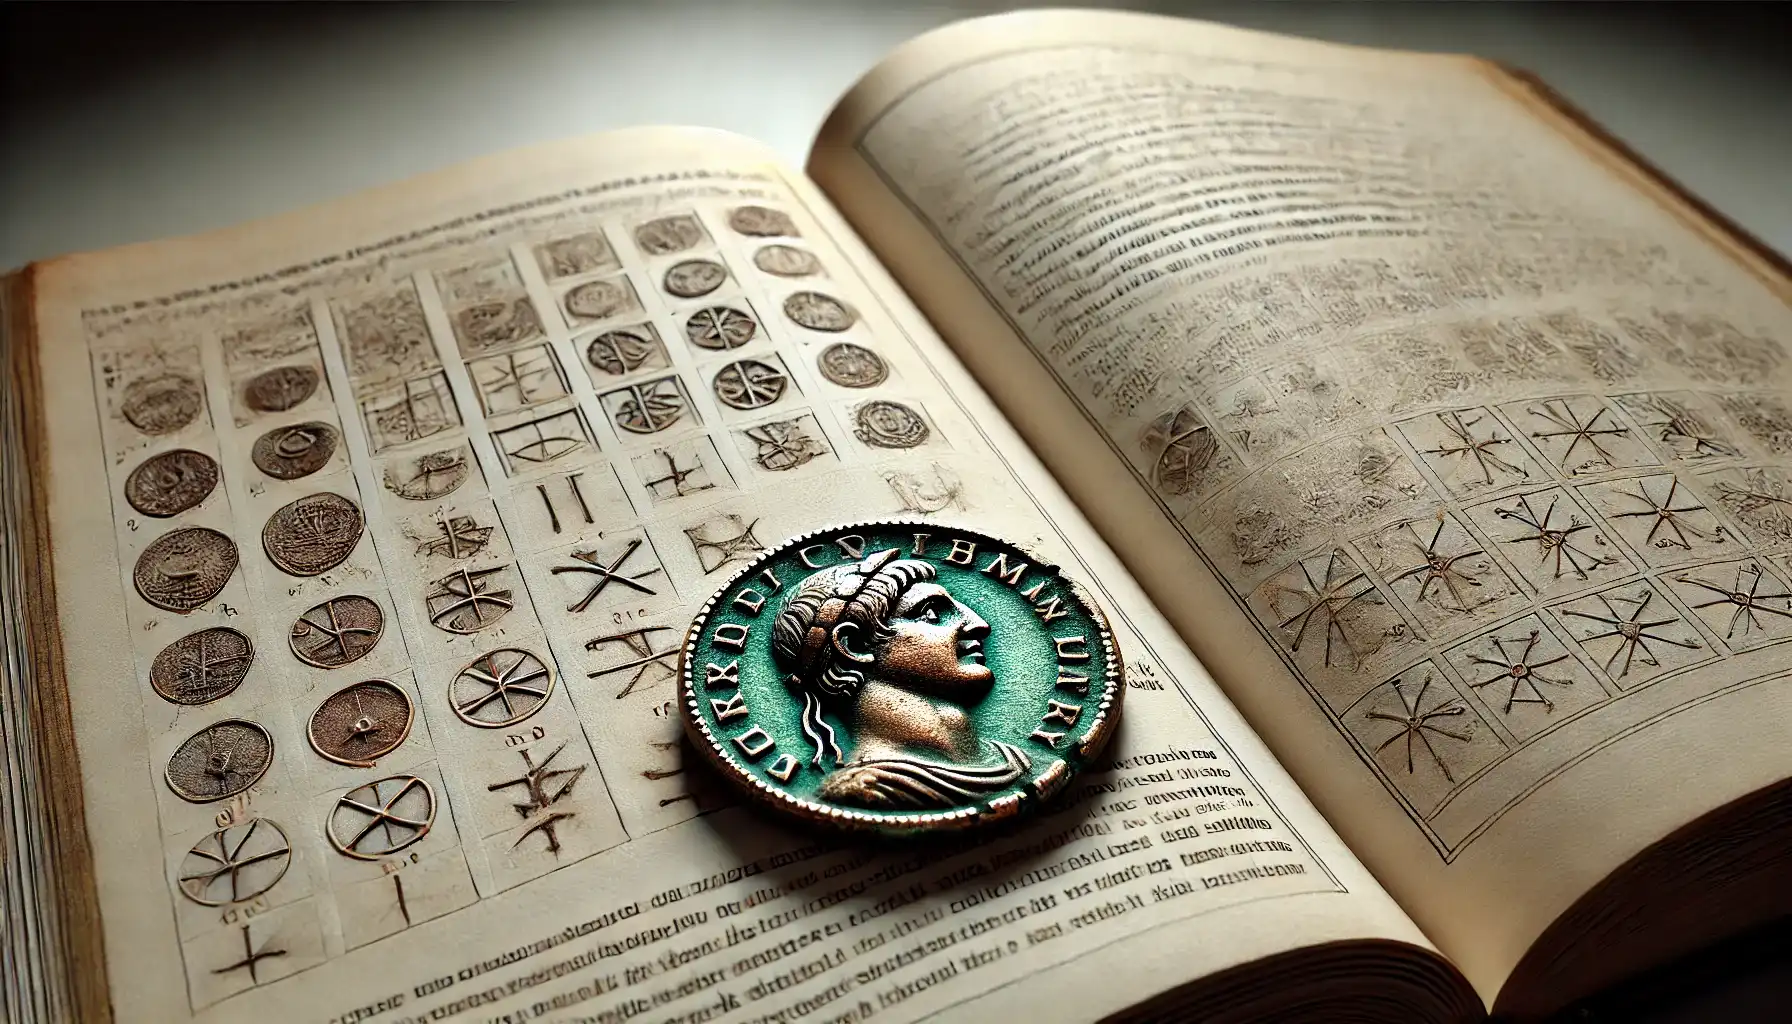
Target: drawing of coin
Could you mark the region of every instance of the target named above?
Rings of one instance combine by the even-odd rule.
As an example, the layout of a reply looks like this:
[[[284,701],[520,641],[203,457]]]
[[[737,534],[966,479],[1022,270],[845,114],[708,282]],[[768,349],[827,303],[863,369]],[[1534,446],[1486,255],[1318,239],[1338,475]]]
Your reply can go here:
[[[482,656],[462,669],[450,683],[449,700],[455,712],[465,723],[483,728],[499,728],[515,724],[532,716],[547,702],[555,683],[553,671],[544,661],[526,650],[511,648],[494,651]]]
[[[782,370],[766,362],[748,359],[731,363],[721,369],[713,379],[712,387],[718,399],[732,408],[743,410],[760,408],[776,402],[783,394],[788,384],[788,378]]]
[[[685,323],[685,334],[692,344],[707,350],[726,350],[744,345],[754,337],[757,331],[757,323],[751,316],[732,307],[716,306],[697,311]]]
[[[824,378],[841,387],[856,388],[870,388],[882,383],[888,378],[888,368],[883,359],[870,349],[848,342],[838,342],[827,347],[818,356],[817,365]]]
[[[119,410],[127,421],[144,433],[154,435],[170,433],[188,425],[199,414],[203,399],[199,383],[191,377],[176,373],[168,373],[135,381],[124,390]]]
[[[294,655],[307,664],[321,668],[335,668],[355,661],[369,653],[379,641],[383,631],[383,612],[377,602],[362,595],[350,595],[331,599],[309,609],[295,621],[289,632],[289,643]]]
[[[227,627],[211,627],[184,636],[167,645],[154,657],[150,670],[150,682],[157,694],[167,701],[184,706],[202,705],[229,695],[241,684],[253,662],[253,643],[243,632]]]
[[[251,454],[251,462],[265,474],[280,480],[298,479],[315,472],[327,464],[337,445],[337,430],[328,424],[313,421],[276,428],[265,433],[253,443]]]
[[[694,217],[687,215],[677,215],[657,219],[643,224],[635,229],[635,238],[638,246],[645,254],[657,256],[667,255],[687,250],[703,242],[707,237],[701,225]]]
[[[319,383],[319,376],[313,368],[305,366],[282,366],[265,371],[250,379],[243,387],[243,401],[248,408],[261,412],[278,412],[292,409],[306,400],[315,392]]]
[[[327,697],[314,711],[308,726],[308,736],[313,749],[326,759],[349,766],[363,768],[373,767],[377,760],[399,747],[410,734],[414,718],[414,707],[409,695],[390,681],[375,679],[352,684]]]
[[[623,278],[592,281],[578,285],[567,292],[562,301],[568,312],[575,316],[587,319],[605,319],[633,309],[635,305],[633,293]]]
[[[403,499],[418,501],[433,500],[450,494],[465,482],[471,471],[462,449],[450,449],[421,455],[415,458],[386,466],[382,475],[382,481],[388,490]]]
[[[184,800],[196,803],[211,802],[241,793],[260,780],[272,763],[273,741],[267,730],[257,723],[239,719],[230,719],[205,727],[182,743],[173,753],[165,770],[165,780],[172,791]]]
[[[206,454],[189,449],[176,449],[153,456],[137,466],[125,480],[124,494],[130,505],[142,514],[158,518],[171,517],[196,506],[208,496],[218,483],[220,472],[218,464]]]
[[[151,542],[138,557],[133,574],[133,581],[139,594],[152,605],[170,611],[186,613],[208,602],[223,590],[239,561],[236,545],[228,536],[210,528],[189,527],[172,531]]]
[[[819,261],[811,252],[786,245],[774,244],[761,247],[754,255],[753,260],[756,267],[767,273],[788,277],[798,277],[818,274],[822,269]]]
[[[683,298],[694,298],[713,292],[725,282],[727,277],[726,269],[720,264],[709,260],[696,259],[683,261],[670,267],[664,276],[663,287],[669,294]]]
[[[314,576],[333,568],[347,558],[358,542],[364,529],[364,517],[355,502],[334,493],[321,492],[303,497],[278,509],[269,517],[262,532],[264,551],[276,567],[293,576]]]
[[[926,441],[930,433],[929,427],[919,415],[906,406],[892,401],[878,400],[865,403],[855,413],[855,436],[865,444],[885,449],[904,449],[916,447]]]
[[[178,877],[178,888],[191,900],[204,906],[219,906],[251,900],[272,888],[283,877],[291,863],[290,843],[282,828],[270,818],[253,818],[248,821],[218,829],[194,845],[183,860]]]
[[[847,330],[856,322],[857,316],[853,310],[841,301],[817,292],[804,291],[793,293],[784,300],[783,307],[785,315],[800,326],[813,330],[835,333]]]
[[[456,317],[460,335],[468,347],[475,350],[482,350],[511,344],[541,334],[542,328],[534,308],[527,298],[512,302],[496,301],[477,304],[461,310]]]
[[[754,237],[797,236],[798,232],[789,216],[783,212],[759,205],[749,205],[736,208],[729,215],[729,225],[737,233]]]
[[[375,860],[413,845],[428,836],[437,809],[433,791],[425,780],[411,775],[397,775],[361,786],[339,797],[326,825],[326,831],[333,847],[344,856],[364,860]]]
[[[619,329],[605,332],[593,339],[587,349],[587,359],[593,367],[611,375],[620,376],[642,367],[653,355],[658,347],[654,341],[634,330]]]

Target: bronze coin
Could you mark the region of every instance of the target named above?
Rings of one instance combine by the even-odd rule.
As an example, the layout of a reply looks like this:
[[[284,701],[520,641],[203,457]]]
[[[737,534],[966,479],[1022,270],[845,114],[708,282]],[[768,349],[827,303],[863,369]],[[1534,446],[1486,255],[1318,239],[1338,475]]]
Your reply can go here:
[[[144,515],[160,518],[171,517],[194,507],[204,500],[218,484],[220,472],[217,462],[203,453],[189,449],[176,449],[153,456],[138,465],[128,476],[124,485],[124,495],[131,506]]]
[[[199,383],[191,377],[175,372],[136,380],[124,390],[119,410],[128,422],[146,434],[159,435],[176,431],[192,422],[202,408],[203,396]]]
[[[711,350],[726,350],[741,346],[752,340],[757,332],[757,323],[750,315],[732,307],[717,306],[699,310],[686,321],[685,330],[688,341],[701,348]]]
[[[608,318],[637,308],[633,292],[624,279],[606,279],[587,282],[570,289],[563,298],[564,308],[574,316],[592,320]]]
[[[644,253],[655,256],[671,254],[689,249],[705,241],[707,236],[701,225],[694,217],[687,215],[676,215],[661,218],[645,223],[635,229],[635,237],[637,244]]]
[[[847,342],[839,342],[825,348],[817,358],[818,367],[825,379],[839,386],[853,388],[870,388],[882,383],[888,378],[888,369],[883,359],[870,349]]]
[[[813,330],[834,333],[845,331],[856,322],[857,315],[851,308],[839,300],[817,292],[804,291],[791,294],[783,303],[783,309],[787,317],[800,326]]]
[[[377,602],[362,595],[350,595],[331,599],[309,609],[295,621],[289,633],[289,643],[294,655],[307,664],[322,668],[335,668],[355,661],[369,653],[379,641],[383,631],[383,612]]]
[[[184,741],[173,753],[165,770],[166,783],[175,794],[190,802],[201,803],[224,799],[242,792],[261,779],[273,762],[273,740],[267,729],[256,723],[239,719],[230,719],[206,727]]]
[[[261,412],[280,412],[294,408],[312,396],[318,387],[320,377],[313,368],[305,366],[282,366],[265,371],[248,380],[243,387],[243,402],[248,408]]]
[[[727,280],[727,271],[722,265],[711,260],[695,259],[680,262],[669,268],[664,276],[663,286],[669,294],[682,298],[693,298],[708,294],[721,286]]]
[[[137,592],[149,603],[165,610],[183,613],[191,611],[214,598],[223,590],[239,561],[236,545],[228,536],[210,528],[190,527],[174,530],[152,541],[139,556],[132,576]]]
[[[754,265],[766,273],[787,277],[799,277],[817,274],[823,269],[818,259],[809,251],[782,244],[773,244],[761,247],[753,256]]]
[[[739,234],[757,237],[796,236],[798,232],[789,216],[781,211],[758,205],[749,205],[736,208],[729,215],[729,226]]]
[[[659,351],[659,345],[656,339],[644,336],[651,326],[607,331],[592,340],[587,349],[587,359],[593,367],[613,376],[621,376],[641,368]]]
[[[229,627],[211,627],[187,635],[172,642],[156,655],[150,668],[150,682],[157,694],[172,703],[189,706],[202,705],[228,696],[241,684],[253,662],[253,643],[244,633]]]
[[[352,684],[327,697],[314,711],[308,726],[308,738],[314,750],[326,759],[353,767],[373,767],[377,760],[399,747],[410,734],[414,718],[414,704],[403,690],[389,681],[376,679]]]
[[[267,432],[255,441],[251,453],[251,460],[256,467],[269,476],[282,480],[298,479],[315,472],[327,464],[335,450],[337,442],[337,430],[326,423],[313,421],[276,428]]]
[[[483,728],[500,728],[518,723],[530,717],[544,706],[552,692],[555,680],[552,668],[540,658],[525,650],[511,648],[494,651],[480,657],[461,670],[450,684],[449,700],[454,711],[465,723]]]
[[[278,509],[269,517],[262,532],[264,549],[270,561],[282,571],[295,576],[315,576],[338,565],[350,555],[361,537],[365,523],[361,510],[350,500],[334,493],[322,492],[303,497]]]
[[[888,449],[904,449],[916,447],[927,440],[930,430],[925,421],[915,411],[901,403],[879,400],[866,403],[856,411],[854,435],[862,442],[871,446]]]
[[[735,409],[750,410],[773,404],[783,395],[789,383],[788,378],[779,367],[759,360],[743,359],[726,365],[713,377],[712,388],[718,400]]]

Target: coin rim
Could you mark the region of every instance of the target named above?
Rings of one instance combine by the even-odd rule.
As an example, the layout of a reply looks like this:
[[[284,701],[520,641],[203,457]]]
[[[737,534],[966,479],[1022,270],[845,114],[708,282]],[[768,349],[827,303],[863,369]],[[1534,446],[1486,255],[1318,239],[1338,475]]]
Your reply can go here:
[[[262,822],[274,828],[286,843],[288,856],[281,869],[269,884],[248,897],[235,900],[211,901],[201,899],[192,895],[180,881],[178,875],[175,887],[187,898],[200,906],[215,907],[248,902],[269,891],[282,880],[292,865],[294,854],[290,837],[274,819],[264,816],[256,816],[213,831],[212,835],[223,832],[240,825],[251,825],[256,822]],[[195,843],[185,856],[193,855],[197,850],[199,843]]]
[[[466,724],[485,729],[498,729],[511,727],[531,718],[547,705],[559,681],[559,674],[554,663],[523,647],[508,646],[494,649],[476,656],[455,672],[448,685],[448,695],[450,706],[458,718]],[[521,716],[504,722],[488,722],[470,717],[463,713],[454,699],[454,687],[466,670],[479,660],[506,651],[514,651],[522,653],[537,661],[548,671],[549,681],[546,691],[537,705]]]
[[[1060,754],[1058,759],[1068,770],[1029,781],[1017,790],[975,805],[944,811],[881,814],[802,799],[772,786],[738,764],[727,747],[702,718],[694,670],[694,654],[702,628],[722,598],[743,579],[758,572],[793,547],[854,530],[894,528],[950,529],[997,543],[1029,557],[1035,566],[1058,568],[1053,562],[1035,558],[1027,548],[990,533],[948,522],[898,517],[839,523],[792,536],[736,571],[705,600],[694,616],[681,647],[678,670],[680,715],[691,743],[708,764],[753,802],[812,824],[842,831],[893,836],[930,835],[979,828],[1018,817],[1057,794],[1079,773],[1092,767],[1117,729],[1125,688],[1125,667],[1106,614],[1080,583],[1058,571],[1052,578],[1087,610],[1099,631],[1101,647],[1112,666],[1110,682],[1082,740],[1064,752],[1080,759],[1080,765]]]
[[[257,470],[272,479],[284,481],[295,481],[314,474],[325,468],[334,456],[341,440],[341,433],[334,425],[318,420],[309,420],[270,428],[258,436],[250,447],[250,460]],[[314,468],[292,475],[282,475],[271,470],[264,463],[262,442],[279,432],[289,432],[302,428],[321,428],[320,435],[328,439],[329,449],[321,463]],[[273,456],[264,461],[271,463]]]
[[[255,649],[252,639],[241,631],[229,626],[211,626],[190,632],[168,643],[151,660],[149,677],[152,690],[169,703],[184,707],[199,707],[220,700],[234,692],[246,679],[248,672],[253,668]],[[222,631],[235,634],[242,640],[247,650],[248,667],[244,669],[243,676],[226,691],[206,700],[195,702],[177,700],[156,685],[155,663],[177,644],[196,636],[213,631]]]
[[[133,565],[132,580],[134,588],[145,602],[157,608],[178,614],[188,614],[220,595],[241,566],[241,552],[233,538],[219,530],[203,526],[183,526],[167,531],[149,542],[139,554]],[[202,599],[186,607],[179,607],[154,599],[144,590],[140,575],[144,558],[150,549],[170,537],[182,532],[206,533],[221,537],[228,545],[235,558],[231,567],[215,590]]]
[[[333,491],[318,491],[300,497],[279,507],[270,514],[261,531],[264,554],[274,566],[294,578],[313,578],[331,570],[347,561],[366,533],[367,519],[364,510],[354,500]],[[347,548],[341,557],[331,564],[309,572],[299,570],[280,558],[273,549],[270,543],[269,529],[281,513],[309,499],[326,495],[337,498],[347,503],[357,513],[359,524],[354,540]]]
[[[200,505],[215,491],[222,477],[222,471],[217,461],[205,453],[192,448],[180,447],[157,453],[142,460],[127,476],[122,489],[128,504],[140,514],[158,519],[167,519],[175,517]],[[167,512],[153,511],[142,506],[133,497],[133,482],[138,478],[138,474],[153,462],[167,459],[183,453],[199,456],[212,467],[213,477],[210,487],[195,500],[179,508]]]
[[[332,762],[354,768],[371,768],[376,766],[378,759],[392,753],[407,740],[414,726],[416,714],[416,706],[410,695],[394,682],[383,678],[373,678],[348,684],[333,691],[320,702],[307,721],[306,734],[310,746],[320,756]],[[407,710],[403,729],[397,740],[370,759],[358,760],[337,756],[325,750],[316,736],[317,717],[326,705],[342,694],[354,689],[375,684],[389,688],[401,698]]]
[[[418,775],[406,773],[389,776],[354,786],[339,795],[324,823],[324,830],[331,845],[336,852],[354,859],[372,862],[408,848],[426,838],[432,830],[438,810],[437,797],[429,780]],[[342,806],[342,800],[349,794],[364,788],[377,787],[379,783],[394,779],[414,779],[423,786],[430,802],[430,814],[426,824],[403,843],[376,854],[367,854],[342,847],[331,825],[336,811]]]
[[[354,663],[369,655],[383,636],[385,621],[384,610],[377,601],[362,594],[342,594],[324,600],[305,609],[293,622],[294,627],[311,611],[324,606],[334,601],[356,598],[367,601],[372,604],[379,615],[379,623],[372,642],[367,649],[357,656],[335,664],[326,664],[308,657],[300,652],[294,641],[290,625],[287,633],[289,644],[289,649],[298,660],[310,666],[327,670],[343,667]]]
[[[270,731],[258,722],[240,718],[230,718],[211,723],[194,732],[181,742],[170,755],[164,769],[164,780],[171,792],[187,802],[195,804],[205,804],[227,799],[245,792],[259,782],[272,766],[275,752],[275,741]],[[242,787],[231,792],[214,796],[196,797],[189,796],[176,786],[170,772],[175,755],[200,735],[226,724],[246,725],[262,734],[266,740],[268,749],[267,761],[255,775]]]

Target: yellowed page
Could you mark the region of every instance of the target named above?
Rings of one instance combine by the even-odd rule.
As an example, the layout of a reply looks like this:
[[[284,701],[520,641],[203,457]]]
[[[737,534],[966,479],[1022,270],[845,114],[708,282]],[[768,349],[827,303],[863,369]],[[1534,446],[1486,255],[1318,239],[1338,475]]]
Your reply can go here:
[[[1792,660],[1792,321],[1778,277],[1710,239],[1631,171],[1597,164],[1552,116],[1529,110],[1479,61],[1359,50],[1146,16],[1047,12],[967,22],[909,43],[847,95],[820,137],[809,167],[1130,568],[1353,849],[1490,1000],[1526,948],[1569,903],[1638,850],[1698,814],[1788,775]]]
[[[121,1020],[361,1021],[543,1019],[889,1018],[1098,1017],[1202,974],[1310,943],[1371,938],[1426,942],[1292,785],[1033,456],[814,188],[751,143],[715,132],[633,131],[508,155],[324,208],[214,236],[62,260],[37,270],[37,308],[47,407],[55,571],[113,998]],[[1013,836],[947,848],[848,846],[776,827],[682,767],[669,657],[695,606],[757,547],[832,522],[900,513],[1005,534],[1085,579],[1114,619],[1130,687],[1113,767],[1094,774],[1066,807]],[[333,762],[306,735],[314,711],[343,686],[388,679],[415,708],[410,734],[368,768]],[[184,447],[216,462],[221,480],[193,507],[159,519],[130,503],[130,477],[147,458]],[[181,744],[232,718],[267,731],[272,765],[240,796],[197,802],[238,769],[214,760],[181,770]],[[516,651],[556,684],[525,719],[493,729],[463,688],[520,661]],[[215,595],[201,586],[222,560],[196,539],[176,571],[139,580],[142,553],[173,529],[216,529],[238,554]],[[289,502],[324,491],[356,503],[367,526],[342,563],[311,576],[291,573],[331,557],[327,515],[282,516]],[[880,447],[856,417],[865,401],[899,402],[928,429],[906,447]],[[782,390],[744,410],[722,370],[748,357],[777,368]],[[843,330],[807,330],[784,310],[787,297],[807,290],[844,303]],[[885,373],[827,376],[819,354],[844,341],[875,354]],[[691,259],[722,268],[710,291],[686,300],[667,291],[668,273]],[[226,627],[254,644],[248,675],[227,689],[243,653],[225,633],[155,663],[180,637]],[[214,748],[250,760],[264,741],[238,737]],[[341,841],[368,823],[379,833],[350,857]]]

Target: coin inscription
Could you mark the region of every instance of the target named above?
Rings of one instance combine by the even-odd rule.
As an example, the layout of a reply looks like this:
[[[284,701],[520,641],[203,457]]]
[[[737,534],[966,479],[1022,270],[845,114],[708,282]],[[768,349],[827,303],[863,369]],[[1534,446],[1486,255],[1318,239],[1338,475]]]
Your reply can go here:
[[[815,291],[800,291],[792,294],[784,300],[783,309],[787,317],[800,326],[812,330],[834,333],[847,331],[857,320],[857,313],[840,300]]]
[[[360,659],[376,646],[383,632],[384,613],[376,601],[361,595],[347,595],[328,600],[307,610],[293,624],[289,632],[289,643],[294,655],[307,664],[322,668],[336,668]]]
[[[202,408],[203,396],[199,382],[184,374],[166,373],[137,380],[125,388],[119,405],[120,412],[127,421],[145,434],[160,435],[177,431],[192,422]]]
[[[279,412],[294,408],[312,396],[319,384],[319,376],[313,368],[305,366],[282,366],[264,371],[247,381],[243,388],[243,402],[248,408],[261,412]]]
[[[137,466],[126,479],[123,491],[129,504],[142,514],[158,518],[171,517],[194,507],[208,497],[219,481],[219,466],[211,457],[190,449],[176,449],[153,456]]]
[[[361,510],[353,501],[333,493],[321,492],[300,498],[278,509],[269,517],[262,532],[264,550],[271,563],[292,576],[315,576],[335,567],[347,558],[361,538],[365,523]]]
[[[268,731],[257,723],[240,719],[230,719],[205,727],[184,741],[171,755],[164,774],[170,789],[184,800],[201,803],[223,799],[241,793],[260,780],[272,764],[273,740]]]
[[[230,627],[212,627],[188,634],[168,644],[153,659],[150,670],[150,683],[157,694],[172,703],[190,706],[202,705],[229,695],[243,682],[253,662],[253,644],[247,635]]]
[[[149,603],[164,610],[186,613],[210,601],[223,590],[239,561],[237,546],[228,536],[210,528],[189,527],[174,530],[152,541],[139,556],[133,572],[133,582],[139,594]]]
[[[269,477],[282,480],[298,479],[316,472],[328,463],[337,446],[337,430],[328,424],[312,421],[272,429],[257,439],[251,448],[251,462]]]
[[[398,748],[410,734],[414,719],[414,704],[404,690],[389,681],[376,679],[356,683],[338,690],[322,702],[312,714],[308,727],[308,738],[313,749],[328,760],[353,767],[373,767],[378,759]]]
[[[817,365],[824,378],[838,386],[852,388],[870,388],[882,383],[888,378],[888,368],[883,359],[870,349],[848,342],[837,342],[824,349],[817,357]]]
[[[720,264],[710,260],[694,259],[675,264],[666,271],[663,282],[664,289],[670,294],[682,298],[696,298],[713,292],[725,282],[727,277],[726,269]]]

